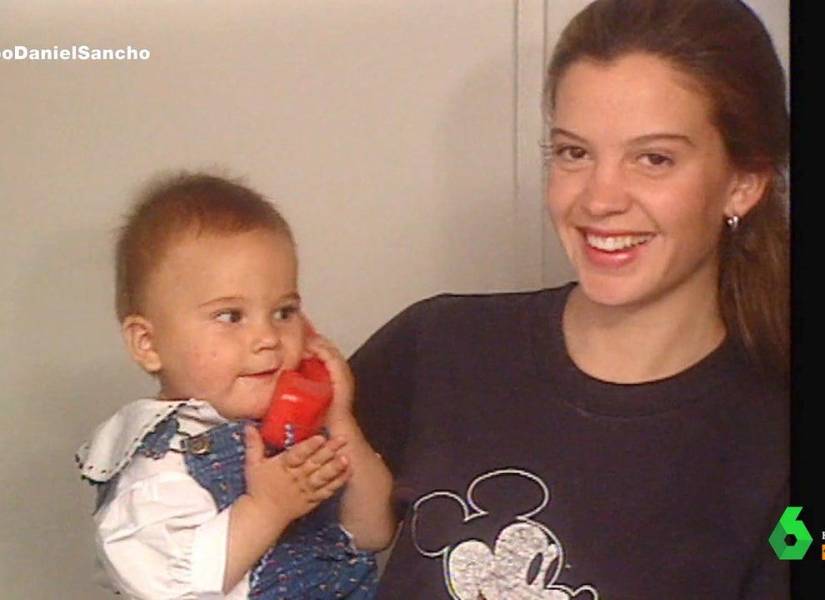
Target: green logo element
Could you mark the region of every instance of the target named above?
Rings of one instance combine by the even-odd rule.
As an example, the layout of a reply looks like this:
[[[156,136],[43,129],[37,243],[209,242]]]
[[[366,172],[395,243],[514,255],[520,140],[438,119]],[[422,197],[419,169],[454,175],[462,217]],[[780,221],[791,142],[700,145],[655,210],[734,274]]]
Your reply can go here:
[[[769,542],[778,558],[782,560],[798,560],[803,558],[812,542],[812,537],[803,522],[797,518],[803,507],[793,506],[788,506],[783,513],[774,529],[769,537]],[[792,536],[796,539],[793,544],[789,545],[785,542],[787,536]]]

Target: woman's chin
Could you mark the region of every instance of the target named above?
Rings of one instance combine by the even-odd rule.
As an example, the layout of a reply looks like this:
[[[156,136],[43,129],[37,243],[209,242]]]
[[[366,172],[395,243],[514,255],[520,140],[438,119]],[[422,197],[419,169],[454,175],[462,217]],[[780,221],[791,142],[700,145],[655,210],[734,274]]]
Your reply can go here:
[[[581,272],[578,282],[581,295],[590,303],[608,307],[619,307],[637,303],[643,295],[638,285],[626,278],[598,276],[591,276]]]

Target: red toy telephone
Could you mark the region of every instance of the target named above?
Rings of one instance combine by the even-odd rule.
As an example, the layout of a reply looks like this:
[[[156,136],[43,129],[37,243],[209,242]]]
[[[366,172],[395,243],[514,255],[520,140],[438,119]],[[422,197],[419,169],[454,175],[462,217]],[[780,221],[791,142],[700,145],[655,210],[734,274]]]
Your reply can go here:
[[[326,411],[332,399],[333,392],[330,376],[324,364],[319,358],[312,357],[302,361],[296,370],[289,370],[281,373],[276,384],[272,402],[262,421],[260,432],[265,443],[271,447],[286,448],[315,434],[321,429]],[[312,328],[308,326],[308,335],[314,335]]]

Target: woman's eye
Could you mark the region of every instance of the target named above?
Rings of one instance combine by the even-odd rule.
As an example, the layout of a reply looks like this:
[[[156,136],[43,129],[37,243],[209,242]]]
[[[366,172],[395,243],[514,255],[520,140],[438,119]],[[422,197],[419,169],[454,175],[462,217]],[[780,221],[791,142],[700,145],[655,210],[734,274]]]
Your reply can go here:
[[[571,145],[562,145],[558,146],[553,146],[552,154],[557,157],[561,158],[563,160],[571,162],[582,160],[587,157],[587,151],[582,147]]]
[[[674,162],[672,158],[663,154],[657,153],[645,153],[640,156],[640,159],[645,165],[653,167],[658,167],[671,166]]]
[[[277,321],[285,321],[289,319],[298,313],[299,308],[295,306],[288,306],[286,307],[282,307],[276,310],[273,314],[273,319]]]
[[[215,314],[215,319],[220,322],[227,323],[236,323],[240,321],[242,317],[241,311],[236,309],[226,309],[228,310],[223,310]]]

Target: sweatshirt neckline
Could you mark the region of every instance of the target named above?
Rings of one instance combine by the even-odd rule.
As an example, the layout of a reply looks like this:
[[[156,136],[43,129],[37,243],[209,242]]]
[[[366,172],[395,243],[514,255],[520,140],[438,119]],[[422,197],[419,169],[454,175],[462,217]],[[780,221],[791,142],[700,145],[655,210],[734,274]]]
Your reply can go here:
[[[735,345],[728,336],[713,350],[700,360],[678,373],[659,379],[636,383],[618,383],[602,380],[585,373],[574,363],[567,350],[562,327],[562,317],[569,294],[578,283],[572,282],[553,290],[547,296],[549,303],[541,314],[541,322],[535,327],[536,357],[539,377],[562,390],[570,390],[575,393],[565,395],[565,401],[588,413],[616,417],[635,417],[651,415],[675,409],[707,397],[715,386],[724,379],[725,365],[729,366],[737,353]],[[553,364],[559,365],[557,369],[552,368]]]

